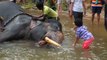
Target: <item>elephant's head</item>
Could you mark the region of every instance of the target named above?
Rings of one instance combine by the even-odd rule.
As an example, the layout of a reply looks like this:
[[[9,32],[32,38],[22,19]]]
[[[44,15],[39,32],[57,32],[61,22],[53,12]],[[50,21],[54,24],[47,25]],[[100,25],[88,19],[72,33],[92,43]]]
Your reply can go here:
[[[51,46],[52,46],[56,47],[54,46],[61,47],[60,43],[61,44],[63,42],[64,38],[62,31],[62,26],[60,22],[52,19],[50,19],[46,20],[45,22],[43,22],[34,28],[31,32],[31,37],[32,39],[37,41],[40,46],[48,46],[46,45]]]

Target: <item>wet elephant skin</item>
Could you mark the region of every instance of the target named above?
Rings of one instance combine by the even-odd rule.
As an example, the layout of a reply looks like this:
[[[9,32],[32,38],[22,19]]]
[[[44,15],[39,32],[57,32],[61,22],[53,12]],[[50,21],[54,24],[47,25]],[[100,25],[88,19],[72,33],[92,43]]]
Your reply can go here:
[[[41,37],[42,39],[44,35],[49,31],[54,31],[55,32],[60,31],[62,34],[62,27],[61,23],[53,19],[49,19],[45,21],[40,23],[40,24],[31,30],[31,35],[32,39],[36,40],[37,41],[41,39]],[[37,37],[34,37],[35,36]]]
[[[26,31],[28,27],[29,26],[31,21],[31,17],[27,15],[24,13],[22,8],[18,5],[12,2],[8,1],[2,1],[4,2],[0,2],[0,17],[4,18],[3,19],[4,25],[4,29],[6,29],[2,32],[0,32],[0,42],[2,42],[8,40],[19,39],[25,36]]]
[[[5,30],[2,32],[0,32],[0,42],[2,42],[8,40],[12,40],[24,38],[24,37],[29,34],[31,35],[27,36],[27,38],[29,37],[34,40],[38,42],[39,41],[41,40],[46,36],[54,40],[56,40],[56,42],[62,42],[63,40],[63,36],[61,23],[57,21],[52,19],[48,20],[44,21],[46,22],[41,22],[38,26],[34,27],[31,31],[29,31],[30,29],[30,25],[32,18],[32,17],[24,13],[20,6],[19,6],[16,4],[12,2],[6,1],[2,2],[0,2],[0,16],[3,17],[4,25]],[[11,10],[8,10],[9,9]],[[4,12],[6,13],[3,13]]]

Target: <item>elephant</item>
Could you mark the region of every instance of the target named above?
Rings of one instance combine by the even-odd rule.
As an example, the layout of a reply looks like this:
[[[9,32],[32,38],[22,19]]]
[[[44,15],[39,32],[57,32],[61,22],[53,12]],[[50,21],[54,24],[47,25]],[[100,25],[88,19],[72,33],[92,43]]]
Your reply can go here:
[[[30,39],[35,41],[35,43],[37,43],[41,46],[51,46],[55,47],[55,45],[59,47],[61,47],[61,45],[64,39],[64,35],[62,31],[62,26],[60,22],[56,20],[52,19],[47,19],[44,21],[34,20],[36,21],[32,20],[32,15],[30,15],[24,12],[22,8],[17,4],[9,1],[2,1],[4,2],[0,2],[0,17],[4,18],[3,19],[3,25],[4,29],[1,33],[0,31],[0,42],[8,41],[12,40],[25,39]]]

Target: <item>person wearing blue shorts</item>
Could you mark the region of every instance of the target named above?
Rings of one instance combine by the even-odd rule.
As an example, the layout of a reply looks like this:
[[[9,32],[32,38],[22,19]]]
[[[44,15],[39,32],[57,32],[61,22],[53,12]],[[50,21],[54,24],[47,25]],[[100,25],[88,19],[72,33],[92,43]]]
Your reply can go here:
[[[102,9],[103,4],[102,3],[103,0],[91,0],[91,4],[92,12],[92,23],[93,25],[95,15],[97,12],[97,16],[98,26],[100,22],[100,16]]]

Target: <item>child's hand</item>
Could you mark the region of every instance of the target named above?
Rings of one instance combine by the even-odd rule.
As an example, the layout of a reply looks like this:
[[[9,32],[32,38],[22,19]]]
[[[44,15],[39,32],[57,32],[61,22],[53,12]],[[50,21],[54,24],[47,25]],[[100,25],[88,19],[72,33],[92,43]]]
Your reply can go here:
[[[75,32],[77,28],[77,26],[74,26],[73,29]]]
[[[32,20],[38,20],[38,18],[34,16],[32,16]]]

